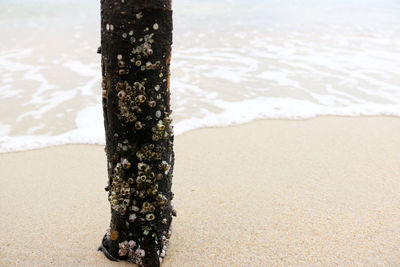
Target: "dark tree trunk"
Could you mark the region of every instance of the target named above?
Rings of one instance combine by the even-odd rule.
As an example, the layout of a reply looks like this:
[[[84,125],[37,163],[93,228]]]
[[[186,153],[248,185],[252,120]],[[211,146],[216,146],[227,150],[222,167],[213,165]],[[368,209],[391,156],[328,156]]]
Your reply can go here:
[[[101,0],[101,46],[99,50],[102,56],[103,94],[103,106],[106,137],[106,149],[108,164],[108,185],[106,189],[109,193],[109,199],[111,206],[111,222],[100,248],[108,258],[115,260],[129,260],[141,266],[160,266],[160,260],[164,257],[170,235],[171,216],[175,214],[171,202],[173,195],[171,191],[171,184],[174,161],[173,142],[173,133],[170,116],[169,69],[172,39],[172,19],[171,0]]]

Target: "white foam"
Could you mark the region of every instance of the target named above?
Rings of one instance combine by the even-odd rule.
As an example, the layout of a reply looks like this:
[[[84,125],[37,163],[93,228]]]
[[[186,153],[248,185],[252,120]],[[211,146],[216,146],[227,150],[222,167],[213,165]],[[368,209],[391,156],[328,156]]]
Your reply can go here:
[[[216,114],[204,109],[201,117],[185,119],[175,124],[175,133],[178,135],[186,132],[192,130],[205,127],[217,127],[235,125],[250,122],[257,119],[306,119],[313,118],[317,116],[327,115],[348,116],[372,116],[377,115],[400,116],[400,104],[386,105],[388,104],[357,104],[350,107],[327,106],[313,103],[309,101],[283,98],[258,98],[239,102],[229,102],[220,100],[216,100],[219,107],[223,108],[223,112]]]
[[[215,100],[217,105],[224,111],[218,113],[214,113],[206,109],[201,109],[201,116],[184,119],[174,124],[175,134],[179,135],[192,130],[207,127],[221,127],[240,124],[250,122],[257,119],[273,118],[274,119],[307,119],[322,115],[355,116],[372,116],[377,115],[400,116],[400,104],[394,104],[390,105],[384,104],[359,104],[348,107],[327,106],[313,103],[309,101],[284,98],[257,98],[238,102],[232,102],[220,100]],[[102,110],[100,105],[86,108],[78,113],[76,120],[76,129],[57,136],[38,135],[16,136],[11,137],[7,135],[9,131],[9,126],[5,125],[0,125],[0,133],[2,133],[2,137],[0,137],[0,153],[35,149],[50,146],[70,144],[105,144]]]
[[[76,119],[76,129],[73,130],[60,135],[53,136],[45,135],[4,136],[0,136],[0,153],[8,152],[28,150],[58,145],[73,144],[105,144],[105,138],[101,105],[96,106],[88,107],[79,112]],[[0,133],[2,132],[0,128]]]

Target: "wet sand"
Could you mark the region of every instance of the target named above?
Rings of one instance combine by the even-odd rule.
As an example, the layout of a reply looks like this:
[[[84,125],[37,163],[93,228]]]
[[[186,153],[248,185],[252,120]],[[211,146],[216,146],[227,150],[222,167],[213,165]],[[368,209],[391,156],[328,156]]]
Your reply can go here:
[[[394,266],[400,264],[400,119],[388,117],[351,118],[337,117],[323,117],[309,120],[265,120],[235,127],[196,130],[177,137],[175,142],[176,160],[173,188],[178,216],[173,222],[173,232],[168,255],[162,266],[257,266],[280,265],[381,265]],[[0,155],[0,226],[2,233],[0,240],[0,266],[124,266],[119,263],[112,263],[96,250],[109,223],[110,213],[105,187],[107,179],[105,154],[101,146],[71,145]]]

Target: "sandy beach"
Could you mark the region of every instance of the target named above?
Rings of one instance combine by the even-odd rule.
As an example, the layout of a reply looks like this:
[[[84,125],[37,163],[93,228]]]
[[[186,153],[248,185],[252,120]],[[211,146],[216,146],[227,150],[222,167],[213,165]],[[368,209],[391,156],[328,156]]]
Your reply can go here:
[[[321,117],[308,120],[264,120],[236,127],[201,129],[178,136],[175,141],[176,161],[173,184],[174,200],[178,215],[173,222],[173,237],[163,266],[332,266],[378,265],[393,266],[400,265],[400,118],[386,117]],[[2,232],[0,239],[0,266],[125,266],[125,263],[112,263],[96,250],[109,222],[110,214],[105,187],[107,179],[105,154],[102,146],[71,145],[0,155],[0,225]]]

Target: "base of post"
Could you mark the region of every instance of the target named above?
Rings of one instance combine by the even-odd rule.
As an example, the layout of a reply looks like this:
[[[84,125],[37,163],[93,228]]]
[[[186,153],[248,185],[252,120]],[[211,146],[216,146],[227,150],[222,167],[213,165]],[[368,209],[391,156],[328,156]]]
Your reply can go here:
[[[101,244],[98,249],[98,251],[104,252],[103,253],[108,259],[112,261],[116,261],[119,262],[120,260],[112,256],[109,252],[107,248],[107,246],[105,242],[106,240],[106,236],[104,236],[101,242]]]

